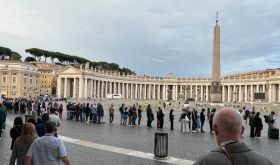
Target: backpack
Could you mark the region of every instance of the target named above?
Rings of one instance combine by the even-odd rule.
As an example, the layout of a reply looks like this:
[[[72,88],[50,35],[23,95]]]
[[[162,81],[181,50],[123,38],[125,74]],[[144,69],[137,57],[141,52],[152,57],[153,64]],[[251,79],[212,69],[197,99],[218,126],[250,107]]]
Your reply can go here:
[[[273,123],[273,122],[270,118],[270,116],[266,115],[264,115],[265,123]]]

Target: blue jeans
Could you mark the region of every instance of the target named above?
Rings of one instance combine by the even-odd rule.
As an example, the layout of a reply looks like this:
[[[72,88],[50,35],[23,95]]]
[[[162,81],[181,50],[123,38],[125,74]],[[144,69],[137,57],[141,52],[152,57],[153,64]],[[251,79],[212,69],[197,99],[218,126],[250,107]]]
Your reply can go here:
[[[123,124],[124,124],[124,116],[122,112],[121,114],[121,118],[120,123]]]
[[[83,121],[83,112],[80,112],[80,121]]]
[[[127,121],[127,116],[125,115],[123,115],[123,124],[126,125]]]

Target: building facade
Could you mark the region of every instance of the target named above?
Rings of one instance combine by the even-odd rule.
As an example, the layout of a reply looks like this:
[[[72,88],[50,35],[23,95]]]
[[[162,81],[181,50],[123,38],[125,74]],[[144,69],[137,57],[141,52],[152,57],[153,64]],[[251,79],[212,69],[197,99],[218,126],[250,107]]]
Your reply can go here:
[[[0,63],[0,73],[1,77],[0,86],[1,87],[0,92],[1,96],[8,98],[23,98],[34,97],[39,95],[39,81],[40,73],[37,68],[37,67],[31,64],[23,62],[17,61],[1,60]]]
[[[59,73],[57,83],[57,93],[58,97],[64,97],[77,99],[94,98],[106,98],[107,94],[120,94],[122,98],[129,99],[145,99],[168,100],[187,100],[188,98],[192,98],[197,101],[210,101],[210,88],[212,80],[211,78],[177,78],[170,75],[166,77],[157,77],[130,75],[123,75],[117,72],[110,72],[86,67],[76,68],[70,66],[61,72]],[[269,69],[264,71],[251,72],[225,76],[221,78],[222,92],[222,102],[257,102],[261,101],[266,102],[280,102],[280,69]],[[259,100],[254,99],[254,93],[265,93],[265,99]]]

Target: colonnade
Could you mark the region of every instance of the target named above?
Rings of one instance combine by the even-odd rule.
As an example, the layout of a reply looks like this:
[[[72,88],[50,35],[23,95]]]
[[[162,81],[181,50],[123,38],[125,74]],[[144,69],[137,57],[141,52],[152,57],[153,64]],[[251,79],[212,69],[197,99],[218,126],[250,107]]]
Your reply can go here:
[[[160,78],[129,76],[114,74],[108,74],[97,71],[86,72],[82,69],[78,70],[83,72],[76,74],[63,73],[58,76],[57,83],[57,93],[58,97],[64,97],[76,99],[97,98],[106,98],[110,95],[117,94],[122,98],[129,99],[143,99],[166,100],[186,100],[190,97],[196,101],[210,101],[210,93],[211,79],[186,79],[170,77]],[[265,99],[261,100],[267,102],[280,102],[280,76],[278,80],[274,78],[271,80],[269,78],[257,79],[244,79],[240,80],[224,79],[221,80],[222,90],[222,102],[249,102],[260,101],[255,99],[254,98],[254,93],[265,93]]]

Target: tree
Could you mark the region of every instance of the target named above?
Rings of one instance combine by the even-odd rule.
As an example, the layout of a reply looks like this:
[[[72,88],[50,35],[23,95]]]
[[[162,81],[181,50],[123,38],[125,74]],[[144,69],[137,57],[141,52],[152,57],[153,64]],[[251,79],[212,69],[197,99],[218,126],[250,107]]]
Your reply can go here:
[[[27,49],[24,51],[30,54],[36,59],[37,57],[38,61],[42,61],[41,60],[42,55],[43,57],[42,52],[40,49],[36,48],[30,48],[32,49]]]
[[[12,52],[9,48],[3,47],[0,46],[0,59],[2,60],[6,58],[4,57],[10,56]]]
[[[29,57],[31,56],[25,58],[25,62],[29,62],[38,61],[33,57]]]
[[[10,56],[10,60],[21,61],[21,57],[22,57],[19,53],[15,52],[12,52]]]

